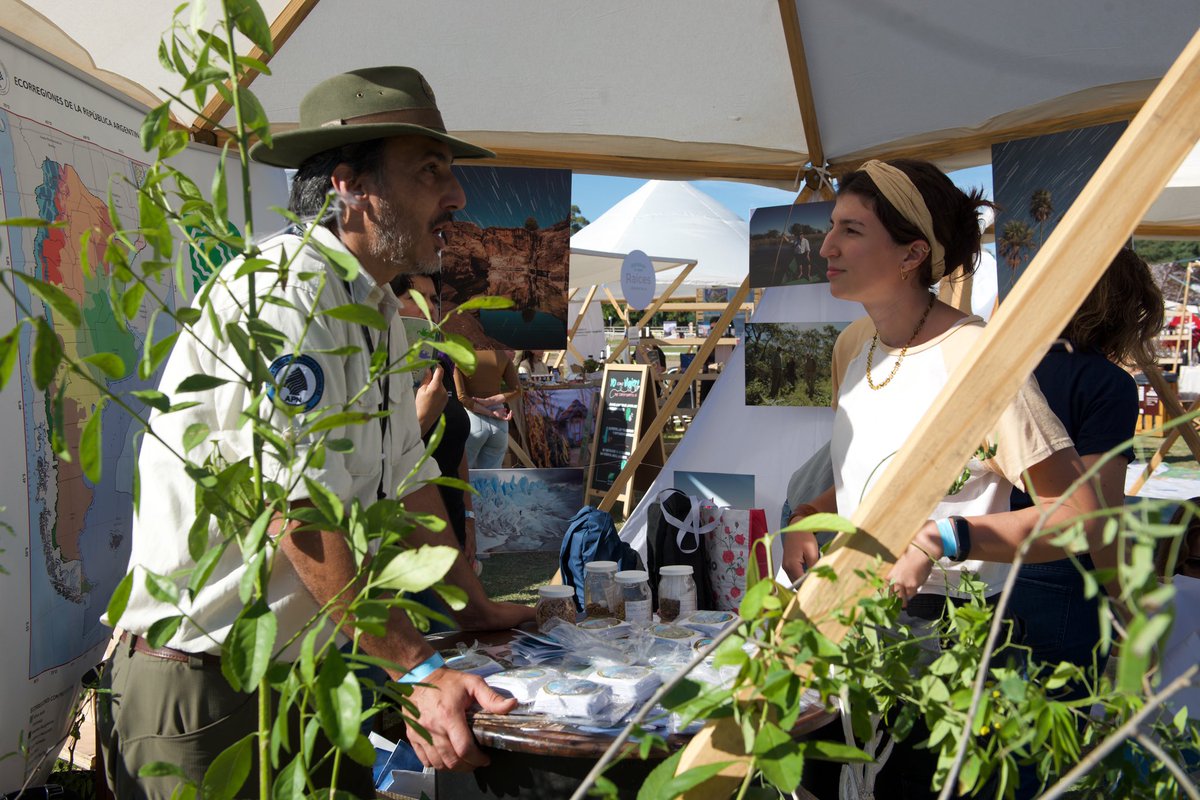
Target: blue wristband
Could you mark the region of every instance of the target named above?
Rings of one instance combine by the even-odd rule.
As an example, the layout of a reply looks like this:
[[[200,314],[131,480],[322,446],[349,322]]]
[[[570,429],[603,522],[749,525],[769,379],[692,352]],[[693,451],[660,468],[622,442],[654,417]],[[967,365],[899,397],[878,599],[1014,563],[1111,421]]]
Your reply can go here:
[[[943,550],[943,556],[954,560],[958,554],[958,543],[953,523],[950,519],[944,518],[936,521],[936,525],[942,540]]]
[[[397,679],[398,683],[412,684],[424,681],[430,675],[435,671],[445,666],[445,661],[443,657],[440,653],[436,652],[424,661],[417,665],[404,675]]]

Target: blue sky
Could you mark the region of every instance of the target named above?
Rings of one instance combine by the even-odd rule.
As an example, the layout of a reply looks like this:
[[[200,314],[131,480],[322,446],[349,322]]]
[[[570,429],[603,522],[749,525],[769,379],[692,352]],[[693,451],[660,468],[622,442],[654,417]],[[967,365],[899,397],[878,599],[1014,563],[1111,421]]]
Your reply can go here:
[[[647,181],[640,179],[593,175],[574,173],[572,177],[572,203],[579,206],[584,217],[592,222],[618,202],[641,187]],[[795,200],[796,193],[745,183],[703,180],[691,182],[697,189],[711,196],[743,219],[748,221],[752,208],[789,204]],[[964,188],[983,186],[987,197],[993,197],[991,169],[989,165],[949,173],[955,183]]]

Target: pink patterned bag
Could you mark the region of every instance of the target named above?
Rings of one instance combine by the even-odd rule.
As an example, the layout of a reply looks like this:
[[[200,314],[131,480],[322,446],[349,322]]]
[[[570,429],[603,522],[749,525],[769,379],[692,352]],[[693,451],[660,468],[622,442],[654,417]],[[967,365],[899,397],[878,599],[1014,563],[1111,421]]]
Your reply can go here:
[[[761,509],[740,509],[705,506],[701,508],[701,523],[706,526],[716,521],[714,529],[704,537],[711,585],[714,594],[712,607],[719,610],[737,611],[745,591],[752,552],[757,562],[757,573],[760,578],[766,575],[768,538],[765,512]]]

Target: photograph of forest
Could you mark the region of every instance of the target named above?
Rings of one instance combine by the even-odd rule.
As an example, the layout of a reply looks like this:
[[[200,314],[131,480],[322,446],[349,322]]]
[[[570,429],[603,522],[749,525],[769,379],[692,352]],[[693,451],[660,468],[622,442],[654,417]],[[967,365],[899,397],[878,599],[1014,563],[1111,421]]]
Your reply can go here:
[[[762,406],[803,406],[828,407],[832,401],[831,378],[831,361],[834,344],[838,336],[848,323],[750,323],[746,325],[745,387],[747,405]]]

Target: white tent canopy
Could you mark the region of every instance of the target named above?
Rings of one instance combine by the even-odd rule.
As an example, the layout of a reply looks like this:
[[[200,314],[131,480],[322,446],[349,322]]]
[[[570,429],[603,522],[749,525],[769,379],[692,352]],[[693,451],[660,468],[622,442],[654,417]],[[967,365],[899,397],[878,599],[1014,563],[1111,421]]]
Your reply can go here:
[[[865,157],[917,153],[949,167],[986,163],[992,142],[1130,117],[1200,24],[1197,0],[1157,0],[1153,2],[926,0],[904,3],[893,0],[742,0],[738,3],[685,0],[613,0],[603,3],[549,4],[536,0],[447,4],[434,0],[262,0],[279,48],[270,60],[271,76],[259,76],[250,86],[280,129],[296,123],[301,95],[321,79],[344,70],[388,62],[417,65],[437,90],[442,112],[451,129],[498,151],[506,163],[648,177],[735,178],[793,186],[809,161],[845,165]],[[160,66],[149,37],[166,28],[176,1],[0,0],[2,28],[138,101],[152,105],[180,84]],[[198,123],[194,113],[177,106],[176,116],[186,127]]]
[[[658,274],[657,284],[660,294],[677,277],[681,264],[697,262],[679,288],[691,289],[713,286],[739,286],[747,275],[749,246],[748,223],[711,197],[685,182],[654,180],[648,182],[571,237],[571,287],[609,283],[609,289],[619,296],[620,266],[625,256],[634,249],[650,254]],[[660,254],[669,254],[675,258],[656,257]]]
[[[1139,228],[1139,234],[1161,238],[1175,239],[1180,238],[1200,238],[1200,143],[1197,143],[1145,216],[1143,224]],[[1185,228],[1193,228],[1190,233]]]

